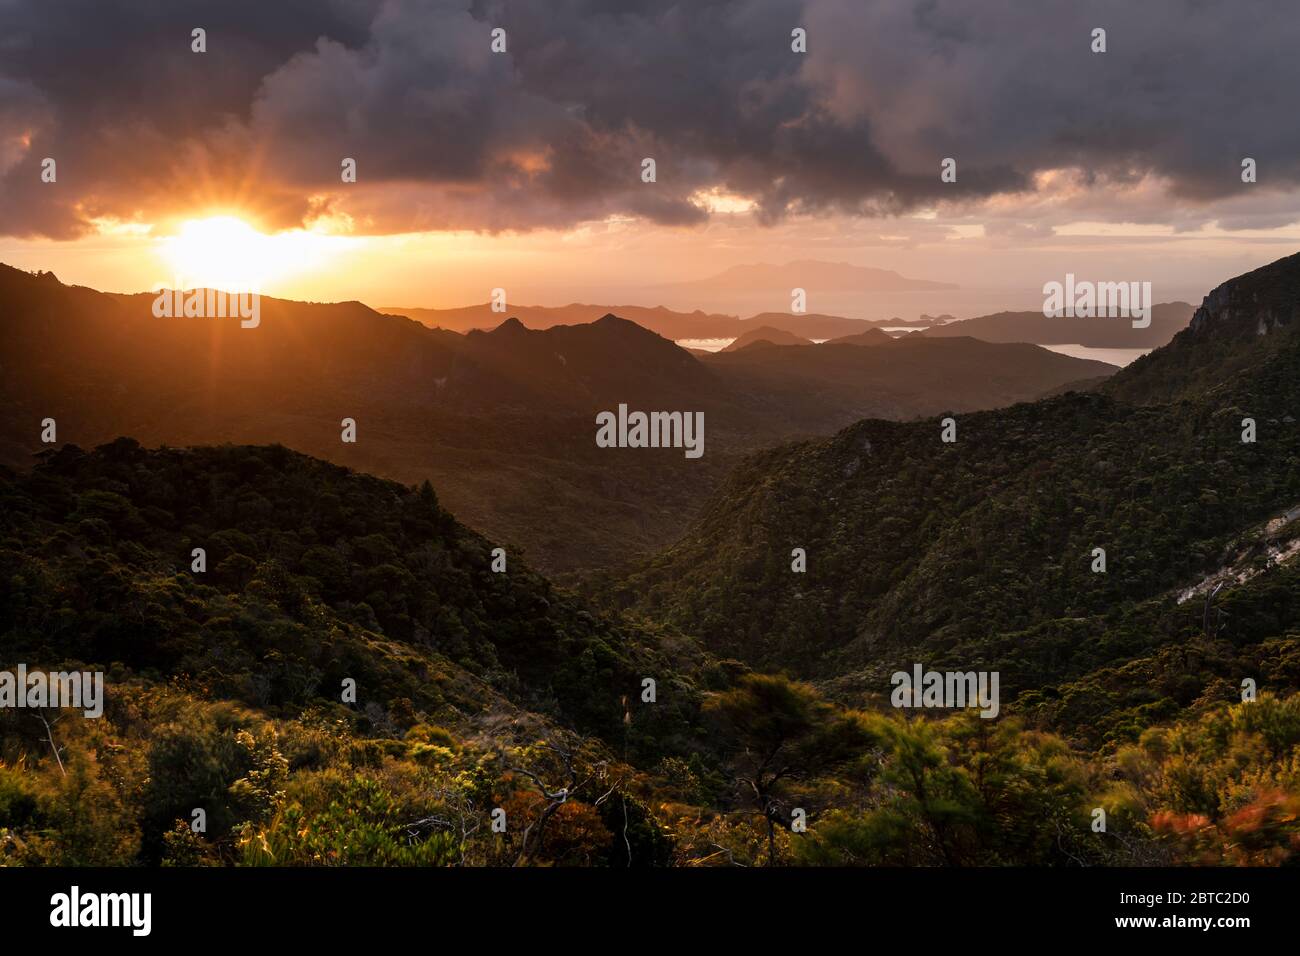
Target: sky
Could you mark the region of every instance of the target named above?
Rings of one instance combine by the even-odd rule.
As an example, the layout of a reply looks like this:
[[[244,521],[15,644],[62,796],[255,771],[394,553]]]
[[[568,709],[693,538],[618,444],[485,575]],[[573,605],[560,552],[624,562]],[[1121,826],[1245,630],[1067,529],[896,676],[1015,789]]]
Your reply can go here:
[[[1157,301],[1197,301],[1220,281],[1300,249],[1300,125],[1293,122],[1300,81],[1300,21],[1289,2],[1022,0],[657,0],[461,0],[308,0],[135,3],[106,0],[0,0],[0,261],[110,291],[141,291],[177,283],[256,287],[264,293],[317,301],[358,299],[373,305],[442,307],[484,302],[498,286],[517,304],[624,303],[694,307],[664,285],[705,277],[734,264],[819,259],[888,269],[961,286],[948,312],[1036,307],[1042,285],[1070,273],[1100,281],[1151,280]],[[343,182],[344,160],[355,160],[356,182]],[[955,182],[940,176],[944,159],[955,160]],[[1244,159],[1254,160],[1256,182],[1243,182]],[[655,159],[654,182],[643,181],[644,159]]]

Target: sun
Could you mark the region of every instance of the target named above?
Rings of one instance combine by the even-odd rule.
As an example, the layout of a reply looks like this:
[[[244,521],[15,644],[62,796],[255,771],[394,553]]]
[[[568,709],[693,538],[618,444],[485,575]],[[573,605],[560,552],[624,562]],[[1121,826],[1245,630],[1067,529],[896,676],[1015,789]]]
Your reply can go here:
[[[161,238],[161,258],[175,271],[168,284],[175,288],[211,288],[231,292],[264,292],[266,286],[320,266],[344,239],[301,229],[271,234],[262,233],[237,216],[220,215],[182,222],[175,236]]]

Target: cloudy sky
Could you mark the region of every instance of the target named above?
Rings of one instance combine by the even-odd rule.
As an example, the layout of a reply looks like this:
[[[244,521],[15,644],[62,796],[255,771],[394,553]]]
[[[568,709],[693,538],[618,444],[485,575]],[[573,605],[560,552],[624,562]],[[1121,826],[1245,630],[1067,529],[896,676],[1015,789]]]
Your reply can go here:
[[[200,280],[252,272],[268,292],[312,299],[360,299],[378,305],[457,305],[484,300],[499,285],[517,302],[661,300],[656,284],[702,277],[732,264],[814,258],[876,266],[1007,297],[1012,306],[1061,275],[1153,281],[1157,299],[1198,298],[1224,278],[1300,249],[1300,125],[1294,121],[1300,80],[1300,21],[1291,2],[1020,0],[517,0],[231,0],[147,2],[0,0],[0,260],[109,290],[141,291],[186,270]],[[1243,158],[1256,160],[1258,182],[1242,183]],[[957,182],[941,181],[941,162],[956,159]],[[641,181],[643,158],[656,159],[656,182]],[[341,182],[343,159],[355,159],[357,182]],[[793,29],[806,30],[807,53],[791,50]],[[206,53],[192,52],[193,29],[206,30]],[[42,182],[44,159],[56,160],[56,182]],[[1094,29],[1105,29],[1105,53],[1092,52]],[[505,30],[505,53],[491,50],[495,28]]]

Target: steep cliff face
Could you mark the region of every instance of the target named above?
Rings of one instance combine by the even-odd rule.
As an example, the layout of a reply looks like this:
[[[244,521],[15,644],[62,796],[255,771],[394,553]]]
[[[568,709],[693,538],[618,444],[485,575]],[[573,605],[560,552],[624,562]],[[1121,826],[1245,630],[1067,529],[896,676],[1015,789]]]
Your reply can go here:
[[[1260,373],[1278,351],[1293,348],[1300,333],[1300,253],[1284,258],[1221,284],[1206,296],[1187,327],[1164,347],[1131,364],[1103,386],[1103,390],[1114,397],[1143,403],[1179,401],[1210,393],[1245,374]]]
[[[1264,336],[1272,332],[1295,326],[1300,318],[1300,253],[1280,260],[1224,283],[1207,295],[1189,324],[1189,338]]]

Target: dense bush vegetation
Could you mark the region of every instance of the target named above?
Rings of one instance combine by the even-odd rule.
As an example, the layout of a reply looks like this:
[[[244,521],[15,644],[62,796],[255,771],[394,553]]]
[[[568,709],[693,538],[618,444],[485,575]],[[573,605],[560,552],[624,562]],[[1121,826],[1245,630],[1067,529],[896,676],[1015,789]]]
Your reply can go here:
[[[915,662],[1003,668],[1004,689],[1023,689],[1073,677],[1199,632],[1203,599],[1177,608],[1171,599],[1251,544],[1262,567],[1266,541],[1253,529],[1300,503],[1300,431],[1290,413],[1300,406],[1300,334],[1290,326],[1261,346],[1249,368],[1227,379],[1192,382],[1176,404],[1143,406],[1099,394],[1074,393],[1038,403],[958,417],[956,443],[944,444],[939,420],[904,423],[862,421],[831,439],[777,448],[748,460],[682,541],[621,581],[603,582],[611,604],[691,630],[710,649],[764,667],[846,682],[887,691],[887,674]],[[1281,634],[1297,624],[1295,600],[1280,587],[1269,597],[1268,628],[1233,616],[1226,634],[1239,644]],[[794,548],[807,551],[807,573],[791,573]],[[1241,441],[1244,417],[1257,422],[1256,442]],[[1105,549],[1106,573],[1093,572],[1096,548]]]
[[[1158,386],[1145,395],[1136,372],[1104,390],[960,418],[957,444],[941,444],[938,422],[861,422],[829,440],[776,449],[753,458],[680,544],[627,579],[595,582],[609,613],[597,614],[508,555],[508,571],[492,571],[492,544],[454,521],[427,483],[412,488],[354,473],[274,446],[144,450],[133,440],[46,453],[31,473],[0,472],[0,667],[104,670],[109,684],[103,717],[0,708],[0,864],[576,866],[1298,864],[1300,857],[1300,534],[1300,440],[1289,412],[1300,398],[1300,339],[1287,323],[1229,338],[1226,373],[1206,377],[1202,351],[1216,346],[1202,319],[1150,363]],[[889,672],[912,664],[1001,673],[1001,716],[889,709]],[[808,572],[791,572],[791,549],[807,548]],[[1245,416],[1258,421],[1257,443],[1239,440]],[[1106,573],[1092,571],[1093,547],[1106,548]]]
[[[200,692],[276,712],[322,699],[339,700],[342,680],[355,679],[367,722],[380,729],[398,728],[411,709],[478,704],[488,688],[529,709],[558,717],[585,731],[623,740],[623,696],[639,694],[641,678],[665,672],[667,665],[651,636],[597,619],[508,555],[505,573],[492,572],[492,545],[443,512],[429,484],[410,489],[306,458],[279,447],[145,450],[123,438],[89,455],[68,445],[27,476],[0,476],[0,577],[8,591],[0,609],[0,628],[9,660],[47,661],[71,658],[184,680]],[[206,550],[207,571],[191,571],[194,548]],[[661,707],[656,713],[680,724],[685,714]]]

